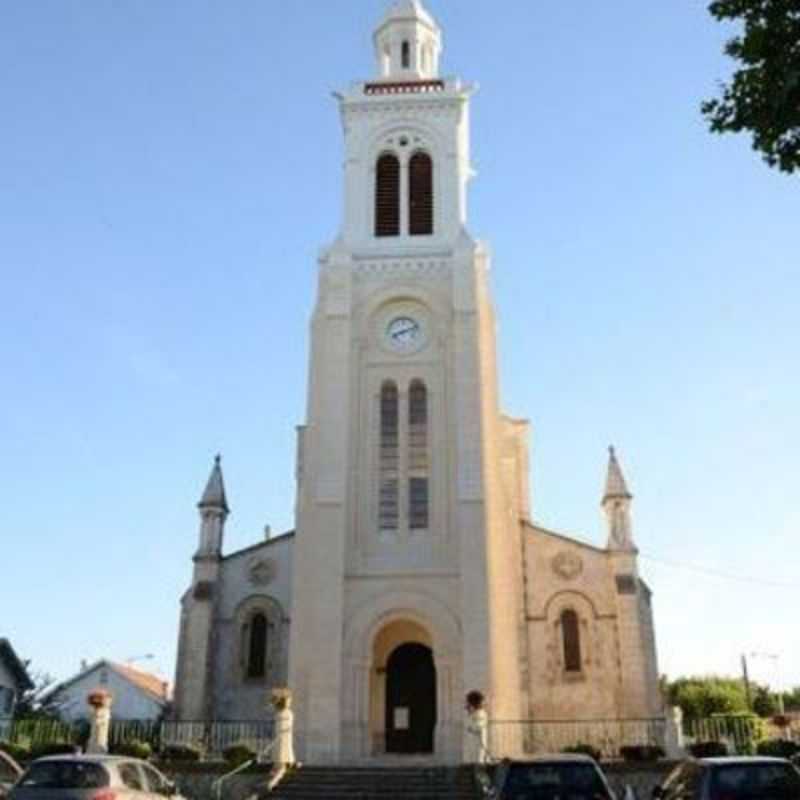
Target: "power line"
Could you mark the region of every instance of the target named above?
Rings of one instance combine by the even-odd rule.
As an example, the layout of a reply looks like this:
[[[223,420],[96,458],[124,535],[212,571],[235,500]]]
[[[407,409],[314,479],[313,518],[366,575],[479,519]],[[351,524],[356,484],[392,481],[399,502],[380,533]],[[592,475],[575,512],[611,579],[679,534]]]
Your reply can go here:
[[[697,572],[728,580],[771,587],[773,588],[800,589],[800,585],[786,582],[775,581],[759,578],[734,574],[708,567],[675,561],[645,554],[639,554],[643,559],[669,567]]]

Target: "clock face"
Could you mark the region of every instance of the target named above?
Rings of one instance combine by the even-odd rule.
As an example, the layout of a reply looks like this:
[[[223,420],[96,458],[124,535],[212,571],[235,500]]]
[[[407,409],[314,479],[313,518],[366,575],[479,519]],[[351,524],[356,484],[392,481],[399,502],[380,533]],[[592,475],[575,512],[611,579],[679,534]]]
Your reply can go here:
[[[419,321],[410,316],[404,315],[392,318],[387,325],[386,332],[387,341],[391,348],[400,351],[406,351],[414,348],[420,343],[422,336],[422,329]]]

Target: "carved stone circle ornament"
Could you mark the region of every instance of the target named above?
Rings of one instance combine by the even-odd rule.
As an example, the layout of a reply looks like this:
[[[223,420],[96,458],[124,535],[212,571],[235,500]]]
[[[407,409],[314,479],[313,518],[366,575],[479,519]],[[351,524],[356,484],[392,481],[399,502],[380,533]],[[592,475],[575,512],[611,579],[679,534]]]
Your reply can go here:
[[[572,580],[579,576],[583,570],[583,563],[580,557],[575,553],[568,551],[562,551],[555,556],[552,561],[552,568],[556,575],[566,580]]]
[[[257,559],[250,563],[248,570],[250,582],[255,585],[265,585],[269,583],[274,579],[276,570],[274,562],[268,559]]]

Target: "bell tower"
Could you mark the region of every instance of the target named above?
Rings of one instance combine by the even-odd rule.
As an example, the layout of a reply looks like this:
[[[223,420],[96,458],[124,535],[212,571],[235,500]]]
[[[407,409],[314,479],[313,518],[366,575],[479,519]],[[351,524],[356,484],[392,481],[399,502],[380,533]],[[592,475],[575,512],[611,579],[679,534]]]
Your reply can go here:
[[[467,230],[467,188],[471,178],[469,108],[473,87],[438,73],[443,41],[438,24],[418,0],[395,2],[374,33],[378,75],[336,94],[344,133],[344,209],[339,235],[320,255],[316,306],[312,318],[307,423],[299,429],[297,506],[289,676],[296,698],[296,721],[301,760],[319,762],[369,758],[395,752],[426,753],[439,762],[461,761],[464,693],[475,688],[487,694],[497,718],[520,719],[520,597],[512,588],[520,551],[518,519],[510,513],[513,478],[506,479],[501,451],[508,421],[499,411],[495,356],[495,324],[489,285],[489,253]],[[417,669],[426,678],[406,686],[402,676]]]

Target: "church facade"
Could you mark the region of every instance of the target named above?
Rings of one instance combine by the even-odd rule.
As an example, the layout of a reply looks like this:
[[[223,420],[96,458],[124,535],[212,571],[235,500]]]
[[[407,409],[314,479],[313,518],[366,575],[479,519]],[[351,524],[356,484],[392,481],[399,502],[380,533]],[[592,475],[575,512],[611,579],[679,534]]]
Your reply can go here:
[[[463,756],[463,698],[470,689],[484,692],[492,721],[656,718],[662,716],[650,591],[639,575],[630,514],[632,498],[612,449],[602,504],[608,523],[607,547],[593,547],[537,526],[528,489],[528,423],[500,411],[488,250],[467,232],[467,189],[472,176],[469,133],[471,85],[439,76],[442,32],[419,0],[399,0],[374,34],[377,76],[337,94],[343,123],[345,198],[341,233],[320,257],[317,301],[311,322],[310,369],[306,423],[298,428],[296,530],[224,555],[224,525],[229,511],[218,459],[199,504],[201,522],[192,583],[182,599],[175,700],[179,720],[245,720],[265,718],[268,688],[288,685],[294,694],[298,757],[306,762],[366,761],[386,754],[423,753],[442,763],[458,762]]]

